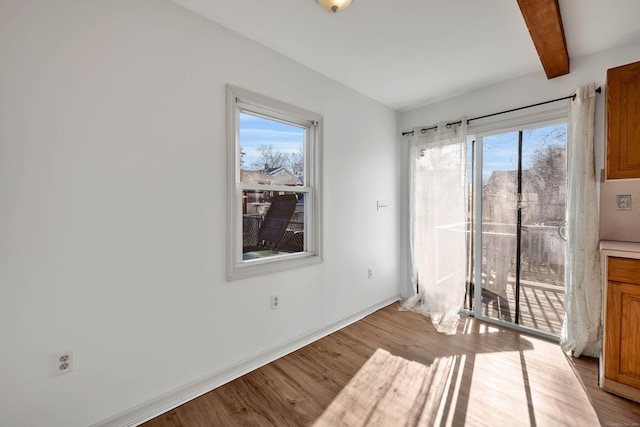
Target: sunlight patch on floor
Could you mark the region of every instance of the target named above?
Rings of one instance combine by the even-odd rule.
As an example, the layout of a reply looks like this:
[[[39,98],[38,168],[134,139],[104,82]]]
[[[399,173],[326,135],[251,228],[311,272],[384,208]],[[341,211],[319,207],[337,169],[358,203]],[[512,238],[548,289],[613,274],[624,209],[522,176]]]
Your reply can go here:
[[[434,425],[450,418],[455,411],[462,379],[462,375],[458,370],[465,365],[464,357],[458,356],[439,358],[428,366],[393,355],[379,348],[340,393],[314,425],[318,427],[327,426],[402,425]]]
[[[423,425],[453,426],[458,425],[503,425],[506,421],[520,425],[588,425],[599,420],[580,382],[559,348],[552,358],[538,356],[527,341],[515,341],[501,350],[438,357],[429,366],[394,355],[379,348],[342,390],[314,425],[315,427],[334,426]],[[489,338],[500,329],[488,326],[477,331]],[[581,414],[581,419],[567,418],[575,417],[576,412]],[[569,412],[563,409],[568,405],[574,408]],[[556,389],[553,394],[548,392],[549,388]]]
[[[479,321],[476,319],[469,317],[462,317],[460,320],[459,330],[462,329],[462,334],[475,334],[496,333],[501,332],[503,328],[483,322]]]

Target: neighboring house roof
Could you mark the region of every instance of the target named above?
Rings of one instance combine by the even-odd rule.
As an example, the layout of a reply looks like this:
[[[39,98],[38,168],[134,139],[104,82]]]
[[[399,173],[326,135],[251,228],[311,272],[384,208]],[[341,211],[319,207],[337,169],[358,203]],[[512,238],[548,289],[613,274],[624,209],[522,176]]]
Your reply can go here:
[[[241,169],[240,173],[241,175],[241,182],[252,183],[284,185],[302,185],[300,178],[286,168],[281,166],[282,167],[269,168],[262,170],[249,170]]]

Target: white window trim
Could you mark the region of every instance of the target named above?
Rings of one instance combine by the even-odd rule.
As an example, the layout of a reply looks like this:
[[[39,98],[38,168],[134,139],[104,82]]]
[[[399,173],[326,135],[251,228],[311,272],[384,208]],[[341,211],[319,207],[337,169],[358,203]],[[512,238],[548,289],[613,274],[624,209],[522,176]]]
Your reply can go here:
[[[227,223],[227,280],[236,280],[300,267],[322,262],[322,196],[321,187],[323,123],[323,117],[316,113],[237,87],[227,85],[227,150],[228,154],[227,179],[228,196]],[[239,111],[251,112],[270,118],[278,118],[290,123],[299,124],[310,129],[305,142],[305,184],[297,188],[306,192],[309,200],[305,196],[305,238],[307,242],[306,251],[269,258],[247,261],[242,260],[242,213],[241,195],[246,186],[240,182],[239,127]],[[295,191],[296,187],[278,186],[264,186],[265,190]]]
[[[528,127],[550,125],[562,122],[566,122],[568,117],[567,104],[559,102],[551,106],[547,105],[531,108],[533,109],[511,113],[507,113],[488,118],[470,122],[467,129],[468,135],[473,136],[477,134],[488,136],[502,133],[506,133]]]

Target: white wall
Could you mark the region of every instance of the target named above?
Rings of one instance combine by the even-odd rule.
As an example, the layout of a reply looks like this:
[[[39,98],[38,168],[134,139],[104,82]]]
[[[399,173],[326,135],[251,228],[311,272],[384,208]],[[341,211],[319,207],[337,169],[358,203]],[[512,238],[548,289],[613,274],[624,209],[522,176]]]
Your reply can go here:
[[[551,80],[547,79],[543,71],[527,75],[439,102],[403,112],[399,116],[400,131],[409,131],[414,127],[434,124],[440,121],[456,119],[464,115],[471,118],[571,95],[579,87],[593,82],[602,87],[602,94],[597,95],[595,141],[596,167],[598,178],[604,165],[605,105],[606,70],[613,67],[640,60],[640,44],[634,44],[581,58],[571,58],[571,73]],[[626,212],[626,219],[609,221],[610,217],[620,218],[620,213],[615,214],[615,206],[608,202],[600,211],[605,222],[601,226],[601,238],[614,238],[622,236],[637,236],[640,242],[640,221],[631,221],[640,211],[640,202],[632,213]],[[640,180],[624,180],[624,182],[607,183],[602,186],[602,201],[611,200],[611,194],[632,194],[632,199],[640,201]],[[405,246],[408,237],[406,222],[407,214],[402,214],[402,260],[407,258]],[[401,292],[407,295],[409,278],[406,263],[402,263]],[[401,163],[406,162],[408,137],[405,137],[402,146]],[[402,199],[403,206],[407,204],[406,177],[404,175],[402,186],[403,190]],[[471,65],[469,72],[474,72]]]
[[[166,0],[55,1],[43,0],[8,0],[0,5],[0,379],[0,426],[83,426],[103,420],[256,356],[395,297],[398,293],[400,181],[396,112]],[[226,175],[225,84],[233,84],[324,115],[324,263],[259,278],[229,282],[225,280]],[[52,354],[71,348],[75,351],[75,372],[57,378],[51,375]],[[274,293],[280,294],[282,308],[270,311],[268,298]],[[376,199],[389,201],[389,211],[376,213]],[[373,278],[366,279],[369,266],[374,268]]]

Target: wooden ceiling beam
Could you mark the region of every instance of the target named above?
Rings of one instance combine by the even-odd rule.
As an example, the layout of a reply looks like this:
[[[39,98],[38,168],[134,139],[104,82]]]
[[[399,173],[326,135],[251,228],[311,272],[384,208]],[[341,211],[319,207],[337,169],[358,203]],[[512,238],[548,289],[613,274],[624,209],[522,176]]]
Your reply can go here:
[[[522,14],[548,79],[551,79],[569,73],[569,59],[558,0],[517,0]]]

